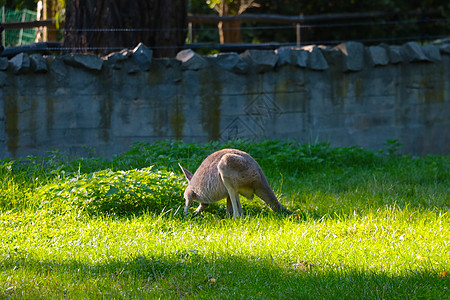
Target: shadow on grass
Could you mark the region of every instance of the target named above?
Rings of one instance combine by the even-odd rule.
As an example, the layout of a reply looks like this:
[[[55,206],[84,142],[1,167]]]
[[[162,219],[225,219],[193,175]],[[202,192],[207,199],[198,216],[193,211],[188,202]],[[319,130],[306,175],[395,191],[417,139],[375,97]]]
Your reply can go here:
[[[406,274],[398,276],[359,270],[342,270],[326,268],[304,262],[300,264],[282,263],[256,257],[250,258],[242,258],[237,256],[221,257],[206,257],[195,251],[156,257],[149,255],[130,256],[121,260],[113,259],[100,263],[87,263],[70,259],[62,261],[52,260],[38,260],[31,257],[5,260],[0,264],[4,278],[9,278],[0,288],[0,297],[17,298],[50,297],[54,298],[88,296],[92,298],[117,297],[121,298],[148,297],[177,298],[181,297],[196,298],[212,297],[223,299],[249,298],[284,299],[345,299],[412,298],[443,299],[448,295],[450,284],[448,276],[412,270]]]
[[[448,207],[444,205],[430,207],[418,205],[413,206],[405,202],[398,203],[394,201],[390,205],[382,203],[351,203],[344,207],[339,207],[338,203],[331,203],[322,201],[314,205],[311,203],[285,206],[289,211],[272,211],[261,199],[257,199],[250,201],[242,201],[242,205],[244,213],[244,218],[248,217],[251,218],[289,219],[293,221],[310,221],[319,222],[324,220],[345,219],[370,215],[390,218],[394,214],[408,218],[418,212],[439,215],[448,211]],[[198,204],[196,203],[191,206],[189,214],[185,217],[182,205],[172,208],[164,208],[152,211],[148,210],[120,215],[113,215],[112,218],[125,219],[149,215],[153,215],[159,218],[168,219],[177,219],[181,220],[190,219],[196,220],[199,222],[214,219],[232,219],[232,214],[227,213],[225,199],[218,202],[213,203],[204,211],[198,215],[193,214]],[[337,201],[343,197],[336,196]]]

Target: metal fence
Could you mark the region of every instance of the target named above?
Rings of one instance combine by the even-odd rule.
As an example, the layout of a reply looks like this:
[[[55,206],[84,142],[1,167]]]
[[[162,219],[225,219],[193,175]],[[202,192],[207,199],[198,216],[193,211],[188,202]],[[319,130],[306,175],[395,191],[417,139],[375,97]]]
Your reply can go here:
[[[440,11],[433,11],[423,12],[413,11],[402,14],[402,19],[397,13],[381,12],[349,13],[325,15],[303,16],[261,15],[248,14],[220,17],[212,15],[202,16],[188,16],[189,28],[109,28],[90,28],[70,29],[74,31],[116,32],[121,34],[125,32],[146,31],[151,32],[173,30],[183,31],[187,33],[186,48],[226,51],[241,51],[249,48],[272,49],[284,46],[295,46],[311,44],[335,44],[349,40],[358,41],[366,43],[402,43],[413,40],[417,41],[448,40],[450,36],[450,18],[445,17]],[[2,8],[2,22],[5,29],[2,43],[7,46],[22,45],[34,42],[34,28],[48,26],[48,31],[63,29],[56,29],[54,20],[34,21],[37,13],[26,10],[18,12],[12,12]],[[219,44],[217,22],[233,22],[239,21],[242,35],[266,36],[266,40],[256,41],[246,41],[240,44]],[[134,47],[136,45],[122,45],[107,50],[114,51],[126,48]],[[179,47],[177,46],[168,46],[148,45],[155,49],[162,48]],[[367,32],[376,29],[378,35],[367,36]],[[334,34],[339,32],[340,36],[329,38],[324,33]],[[52,50],[61,50],[57,44],[52,43]],[[64,48],[64,51],[81,50]],[[434,30],[438,25],[441,30]],[[97,49],[82,49],[94,51]],[[274,33],[278,33],[279,40]]]
[[[260,36],[265,35],[270,39],[263,40],[264,44],[276,41],[283,45],[328,44],[337,44],[341,42],[350,40],[368,43],[403,43],[407,41],[426,41],[450,38],[450,17],[437,9],[428,11],[412,11],[400,13],[396,12],[369,12],[303,16],[263,15],[248,14],[233,16],[189,16],[188,42],[196,43],[201,41],[206,34],[213,37],[218,35],[216,26],[218,22],[234,22],[238,20],[241,24],[240,30],[243,36],[248,32],[259,32]],[[283,39],[271,39],[269,37],[278,36],[283,35]],[[228,28],[225,30],[233,30],[237,28]],[[209,43],[214,45],[214,40]]]

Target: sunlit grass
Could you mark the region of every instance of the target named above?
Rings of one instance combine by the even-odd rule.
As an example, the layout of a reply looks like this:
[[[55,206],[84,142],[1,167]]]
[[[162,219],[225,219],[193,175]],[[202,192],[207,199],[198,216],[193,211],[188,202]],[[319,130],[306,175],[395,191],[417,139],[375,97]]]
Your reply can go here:
[[[304,299],[341,298],[376,299],[408,298],[445,299],[450,291],[450,241],[449,156],[412,158],[341,149],[318,148],[313,152],[297,157],[299,167],[295,169],[290,158],[279,156],[279,164],[256,144],[241,143],[239,148],[246,147],[253,150],[280,200],[294,212],[290,217],[273,213],[258,199],[243,202],[246,215],[237,221],[225,216],[224,201],[215,204],[200,216],[193,218],[184,218],[177,202],[184,186],[176,186],[173,196],[153,192],[157,200],[128,214],[108,210],[88,211],[69,198],[85,194],[77,194],[90,174],[106,169],[93,188],[96,199],[121,200],[115,197],[126,188],[119,183],[111,193],[109,182],[118,182],[125,173],[129,191],[141,196],[133,187],[138,186],[146,190],[141,171],[123,173],[119,170],[141,170],[150,160],[156,170],[174,171],[182,178],[176,167],[176,160],[189,161],[196,149],[200,152],[223,145],[174,145],[165,157],[162,144],[144,146],[142,153],[134,151],[109,161],[67,161],[61,158],[27,165],[7,162],[0,166],[1,185],[0,218],[0,298],[87,298],[91,299],[124,298]],[[62,195],[47,193],[44,200],[38,191],[53,189],[58,186],[62,187]],[[170,177],[159,179],[161,186],[179,184]],[[193,172],[203,156],[196,154],[190,168]],[[277,145],[272,150],[282,151],[286,145]],[[152,146],[157,154],[150,156]]]
[[[211,214],[192,220],[177,217],[149,214],[125,219],[106,217],[91,218],[71,215],[56,218],[45,213],[23,213],[19,215],[8,213],[2,215],[1,270],[0,275],[4,296],[37,295],[63,295],[67,293],[81,294],[85,292],[98,298],[104,295],[128,296],[145,295],[175,297],[179,295],[214,295],[231,296],[263,294],[268,297],[286,297],[305,288],[313,289],[304,295],[327,297],[337,289],[347,287],[337,294],[375,296],[384,289],[385,295],[401,297],[404,289],[416,288],[409,295],[445,295],[450,280],[441,272],[448,270],[450,257],[449,253],[450,219],[448,215],[435,212],[418,213],[414,211],[393,209],[362,217],[328,218],[321,220],[299,220],[294,216],[286,219],[275,216],[247,216],[236,221],[221,218]],[[397,286],[387,289],[392,280],[397,281]],[[320,283],[329,277],[334,279],[329,282]]]

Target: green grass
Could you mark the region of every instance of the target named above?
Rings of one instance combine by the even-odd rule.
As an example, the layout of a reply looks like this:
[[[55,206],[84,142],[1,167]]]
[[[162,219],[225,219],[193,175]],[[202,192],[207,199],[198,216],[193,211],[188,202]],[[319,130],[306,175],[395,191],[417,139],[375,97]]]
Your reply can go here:
[[[55,151],[45,158],[29,157],[21,161],[3,160],[0,165],[0,298],[13,299],[60,298],[124,298],[265,299],[449,299],[450,291],[450,195],[450,156],[413,157],[396,155],[394,146],[381,153],[355,148],[330,148],[326,144],[306,145],[280,141],[192,144],[164,141],[154,144],[137,144],[128,152],[109,159],[71,159]],[[185,218],[182,214],[184,179],[177,165],[178,161],[193,172],[209,153],[224,147],[235,147],[248,152],[260,163],[280,201],[294,212],[289,217],[272,213],[258,198],[252,201],[242,200],[246,215],[237,221],[225,216],[225,201],[220,201],[195,218]]]

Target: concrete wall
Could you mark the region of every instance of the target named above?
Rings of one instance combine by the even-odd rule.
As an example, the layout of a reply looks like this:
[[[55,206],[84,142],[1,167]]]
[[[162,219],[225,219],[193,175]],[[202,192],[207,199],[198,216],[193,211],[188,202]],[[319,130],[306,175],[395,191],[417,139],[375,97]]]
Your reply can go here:
[[[58,149],[72,155],[107,156],[127,150],[134,141],[150,142],[162,139],[182,139],[188,142],[202,142],[211,140],[248,139],[294,139],[304,142],[327,141],[333,146],[358,146],[380,150],[388,139],[399,139],[403,144],[402,152],[421,155],[429,153],[450,154],[450,45],[420,47],[416,42],[398,46],[365,47],[361,44],[349,42],[334,48],[309,47],[303,48],[282,48],[275,51],[248,51],[240,55],[234,53],[202,57],[189,50],[182,51],[174,59],[152,59],[151,52],[143,45],[102,58],[91,55],[68,55],[60,57],[20,54],[12,59],[0,58],[0,158],[45,155],[47,151]]]

